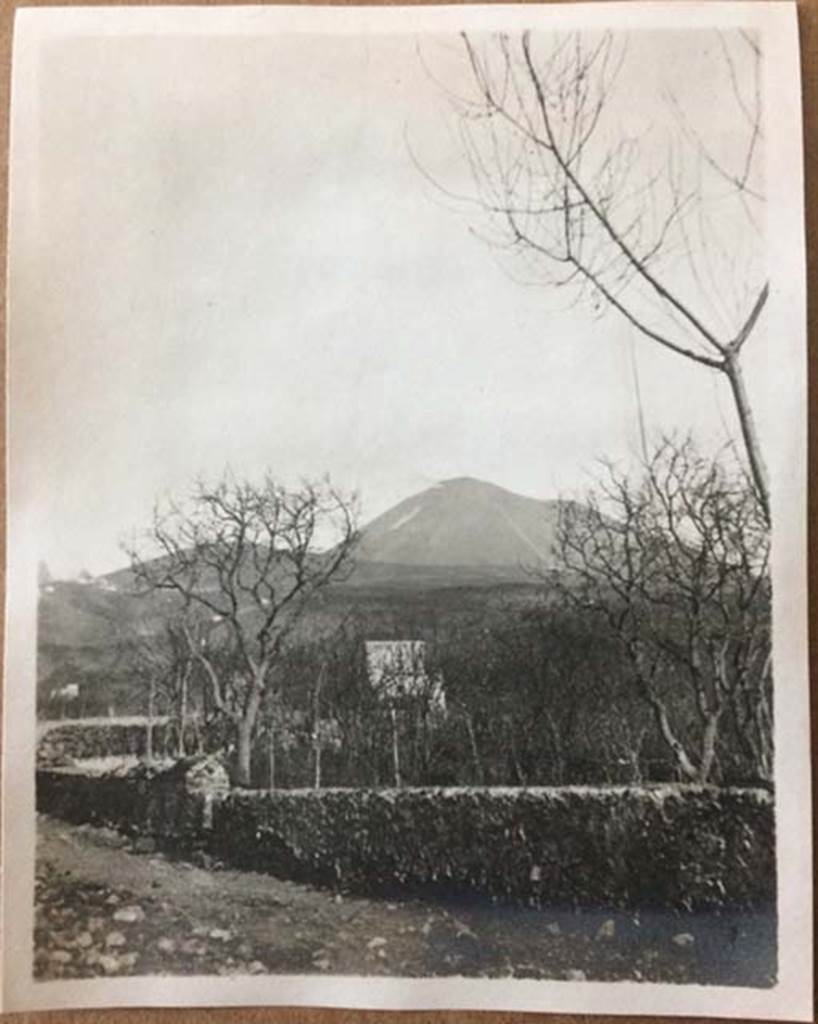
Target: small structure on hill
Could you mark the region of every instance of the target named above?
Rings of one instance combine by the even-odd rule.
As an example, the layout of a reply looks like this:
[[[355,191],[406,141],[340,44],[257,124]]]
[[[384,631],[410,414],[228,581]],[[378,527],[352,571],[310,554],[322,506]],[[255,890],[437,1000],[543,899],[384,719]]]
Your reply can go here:
[[[51,688],[49,692],[49,700],[53,703],[62,703],[69,704],[79,699],[80,691],[79,684],[75,682],[71,682]]]

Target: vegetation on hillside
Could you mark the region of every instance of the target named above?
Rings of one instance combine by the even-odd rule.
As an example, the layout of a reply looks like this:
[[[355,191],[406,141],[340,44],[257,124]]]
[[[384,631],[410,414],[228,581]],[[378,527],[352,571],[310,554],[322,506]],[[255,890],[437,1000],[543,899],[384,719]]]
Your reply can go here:
[[[288,592],[276,557],[250,544],[235,562],[229,536],[197,536],[198,552],[181,544],[170,560],[137,564],[146,594],[107,593],[108,619],[92,616],[93,587],[77,585],[77,614],[108,636],[110,647],[89,658],[76,648],[62,665],[48,628],[55,622],[52,593],[43,600],[41,658],[53,678],[76,678],[106,701],[125,699],[126,711],[170,718],[163,750],[178,755],[222,749],[238,780],[253,787],[436,785],[519,786],[667,782],[771,785],[773,776],[769,534],[762,509],[745,474],[725,456],[715,462],[700,455],[691,443],[665,440],[635,477],[608,466],[584,504],[563,504],[556,539],[557,572],[548,567],[524,584],[429,586],[345,583],[298,549],[316,582],[291,616],[285,603],[264,635],[272,605]],[[267,652],[259,687],[247,655],[262,639]],[[393,641],[389,663],[373,672],[373,641]],[[216,568],[203,564],[203,556],[225,558]]]

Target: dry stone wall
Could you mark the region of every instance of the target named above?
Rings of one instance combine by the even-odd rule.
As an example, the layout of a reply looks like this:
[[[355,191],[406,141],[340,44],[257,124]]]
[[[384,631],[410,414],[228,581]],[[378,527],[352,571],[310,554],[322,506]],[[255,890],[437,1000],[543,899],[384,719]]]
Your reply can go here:
[[[165,772],[134,771],[116,776],[86,776],[66,770],[40,771],[37,781],[38,810],[74,821],[110,825],[132,834],[144,834],[180,851],[203,850],[224,864],[362,892],[411,892],[425,895],[460,896],[472,893],[533,905],[707,907],[768,907],[775,902],[774,800],[768,791],[701,787],[642,787],[515,789],[292,790],[266,792],[229,790],[223,769],[190,761]]]

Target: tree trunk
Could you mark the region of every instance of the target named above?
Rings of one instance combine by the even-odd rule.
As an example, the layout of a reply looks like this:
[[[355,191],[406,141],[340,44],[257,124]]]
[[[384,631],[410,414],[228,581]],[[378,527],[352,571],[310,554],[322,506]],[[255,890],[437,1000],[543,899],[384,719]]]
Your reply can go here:
[[[253,723],[250,723],[244,716],[239,723],[237,731],[237,757],[236,780],[237,785],[243,788],[251,788],[251,762]]]
[[[195,754],[204,754],[204,739],[202,729],[194,714],[193,720],[194,742]]]
[[[146,731],[146,758],[148,762],[153,761],[153,730],[154,708],[154,699],[155,684],[152,675],[149,684],[147,724]]]
[[[314,756],[314,789],[321,789],[321,776],[322,740],[320,726],[320,699],[324,668],[323,663],[317,677],[313,697],[313,734]]]
[[[237,785],[243,788],[252,788],[251,761],[253,736],[264,690],[264,678],[265,668],[261,666],[255,670],[249,693],[245,702],[244,708],[238,722],[237,737],[237,772],[236,779]]]
[[[697,780],[699,773],[691,761],[682,744],[672,731],[665,707],[661,700],[651,696],[650,701],[658,727],[662,737],[673,753],[675,758],[677,767],[685,778],[691,781]]]
[[[186,668],[182,674],[181,683],[180,706],[180,712],[179,717],[180,721],[179,732],[178,757],[181,759],[185,757],[186,752],[185,743],[185,735],[187,723],[187,695],[188,673]]]
[[[640,759],[646,731],[646,728],[639,731],[638,739],[628,744],[627,757],[631,766],[631,774],[630,783],[636,785],[641,785],[643,782]]]
[[[518,756],[514,726],[512,721],[508,716],[505,720],[506,733],[509,741],[509,752],[511,756],[512,765],[518,785],[527,786],[527,778],[523,770]]]
[[[476,781],[478,785],[485,786],[485,773],[477,744],[473,721],[471,714],[465,713],[464,718],[468,734]]]
[[[754,417],[745,386],[742,371],[736,355],[727,355],[724,362],[724,371],[729,381],[740,426],[754,488],[760,501],[767,525],[771,526],[771,514],[768,476],[760,446]]]
[[[553,783],[560,786],[564,783],[565,767],[565,760],[563,752],[563,745],[560,731],[552,715],[546,711],[545,717],[554,753],[554,762]]]
[[[402,786],[399,742],[397,712],[393,706],[390,710],[390,714],[392,726],[392,746],[393,760],[394,784],[397,789]]]
[[[716,754],[716,741],[718,734],[719,712],[712,712],[707,716],[702,741],[702,751],[698,776],[698,781],[703,784],[707,783],[712,772]]]
[[[271,792],[275,790],[276,786],[276,764],[275,741],[275,728],[271,719],[268,732],[268,788]]]
[[[322,782],[322,746],[317,731],[314,746],[314,789],[320,789]]]

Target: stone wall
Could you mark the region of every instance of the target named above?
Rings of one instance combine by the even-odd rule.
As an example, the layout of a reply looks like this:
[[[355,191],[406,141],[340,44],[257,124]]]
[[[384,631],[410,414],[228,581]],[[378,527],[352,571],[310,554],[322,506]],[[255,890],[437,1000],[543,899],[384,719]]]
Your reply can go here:
[[[72,771],[40,771],[37,781],[38,810],[74,821],[109,825],[128,832],[153,835],[160,844],[183,850],[203,849],[225,864],[357,891],[451,896],[477,892],[518,903],[586,906],[769,907],[775,901],[774,802],[768,791],[701,787],[641,787],[517,789],[291,790],[267,792],[229,790],[223,770],[203,771],[193,758],[168,772],[133,771],[115,776],[84,776]]]

